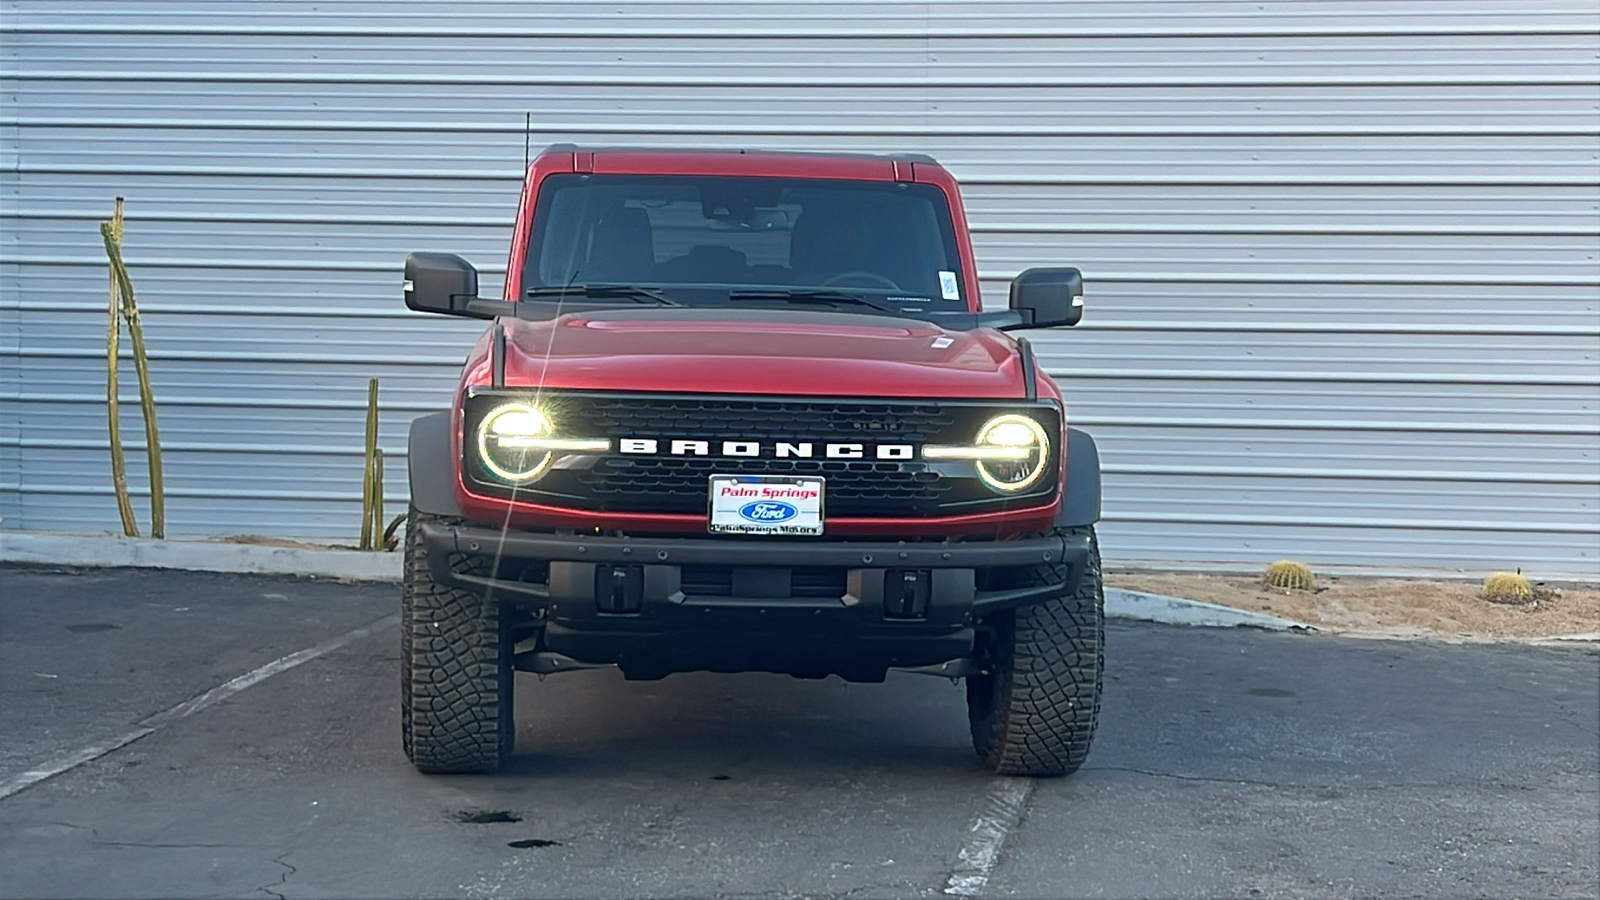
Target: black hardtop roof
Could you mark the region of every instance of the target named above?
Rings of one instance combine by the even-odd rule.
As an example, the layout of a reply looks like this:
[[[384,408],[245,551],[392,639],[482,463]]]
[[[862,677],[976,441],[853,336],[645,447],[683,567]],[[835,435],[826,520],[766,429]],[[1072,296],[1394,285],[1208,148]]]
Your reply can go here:
[[[773,156],[878,160],[892,161],[896,160],[939,165],[933,157],[924,153],[901,152],[880,154],[849,151],[814,151],[737,148],[717,148],[678,146],[590,145],[559,142],[548,146],[541,152],[576,152],[644,154],[741,155],[759,154]]]

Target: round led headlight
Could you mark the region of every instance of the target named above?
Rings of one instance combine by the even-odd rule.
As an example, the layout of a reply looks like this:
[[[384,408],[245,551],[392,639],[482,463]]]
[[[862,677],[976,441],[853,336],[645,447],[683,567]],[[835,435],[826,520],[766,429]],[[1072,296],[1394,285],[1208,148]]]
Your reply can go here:
[[[552,427],[549,418],[539,409],[523,403],[506,403],[491,410],[480,423],[477,430],[477,444],[480,462],[493,475],[510,483],[523,483],[533,480],[543,473],[552,459],[551,437]]]
[[[1049,457],[1049,439],[1043,427],[1033,418],[1018,414],[1006,414],[991,419],[978,431],[976,442],[976,470],[981,481],[992,489],[1003,492],[1015,492],[1025,489],[1036,482],[1043,473]]]

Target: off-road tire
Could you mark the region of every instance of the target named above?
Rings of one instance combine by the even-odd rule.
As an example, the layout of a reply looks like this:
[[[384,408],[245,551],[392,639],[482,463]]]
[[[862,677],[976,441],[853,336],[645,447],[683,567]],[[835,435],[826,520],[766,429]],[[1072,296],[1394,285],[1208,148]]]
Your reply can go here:
[[[512,708],[513,652],[508,610],[503,610],[498,600],[436,583],[429,566],[428,552],[419,535],[422,522],[450,524],[460,521],[422,513],[411,507],[406,530],[402,608],[402,730],[405,753],[421,773],[491,773],[497,771],[512,750],[514,739]]]
[[[1074,773],[1087,758],[1098,719],[1104,657],[1104,598],[1098,546],[1092,529],[1063,529],[1060,534],[1090,537],[1089,565],[1076,592],[988,617],[981,625],[978,655],[988,672],[966,679],[969,715],[974,749],[992,771],[1000,775],[1056,776]],[[1022,573],[1018,585],[1042,584],[1061,579],[1062,566],[1040,566]]]

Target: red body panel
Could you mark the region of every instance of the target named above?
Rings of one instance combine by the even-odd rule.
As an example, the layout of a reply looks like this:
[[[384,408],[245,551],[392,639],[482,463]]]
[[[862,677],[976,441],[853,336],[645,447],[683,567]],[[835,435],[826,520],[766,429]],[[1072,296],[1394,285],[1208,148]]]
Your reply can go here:
[[[594,390],[646,390],[664,392],[784,395],[973,398],[1024,397],[1025,385],[1013,339],[995,330],[949,331],[917,320],[779,310],[742,314],[738,311],[646,308],[561,317],[541,322],[503,320],[508,335],[504,383],[515,386]],[[490,383],[486,343],[481,358],[470,359],[464,385]]]
[[[995,330],[949,331],[918,320],[792,310],[739,311],[651,307],[563,316],[542,322],[501,319],[507,334],[505,385],[540,390],[605,390],[748,395],[974,399],[1024,398],[1025,382],[1014,339]],[[897,175],[941,187],[950,205],[963,269],[964,293],[971,311],[981,310],[975,262],[955,178],[935,163],[866,156],[724,151],[594,150],[547,151],[530,166],[520,201],[507,271],[505,299],[521,297],[521,267],[540,183],[551,174],[584,171],[619,174],[744,175],[893,181]],[[706,534],[706,515],[594,513],[505,500],[470,493],[461,482],[457,454],[455,480],[458,504],[468,519],[518,527],[597,529],[645,533]],[[953,535],[1010,536],[1049,528],[1060,505],[1059,496],[1049,505],[1005,512],[934,518],[828,518],[826,528],[829,536],[934,537]],[[467,358],[459,388],[491,384],[490,343],[487,332]],[[1036,367],[1035,375],[1039,396],[1060,399],[1055,385]],[[461,412],[458,402],[452,420],[459,441]]]

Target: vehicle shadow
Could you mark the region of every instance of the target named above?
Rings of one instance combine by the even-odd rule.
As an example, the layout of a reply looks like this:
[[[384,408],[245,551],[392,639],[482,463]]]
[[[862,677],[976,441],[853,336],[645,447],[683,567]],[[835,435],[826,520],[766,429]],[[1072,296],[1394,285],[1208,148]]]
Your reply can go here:
[[[743,773],[812,771],[819,773],[890,769],[980,777],[985,773],[969,746],[963,690],[944,679],[895,674],[882,684],[850,684],[837,679],[803,680],[779,675],[686,673],[651,682],[629,682],[613,671],[597,670],[552,677],[542,682],[531,676],[519,676],[516,688],[518,728],[516,754],[501,771],[507,775],[542,779],[590,777],[597,772],[647,771],[654,774],[704,778]]]

